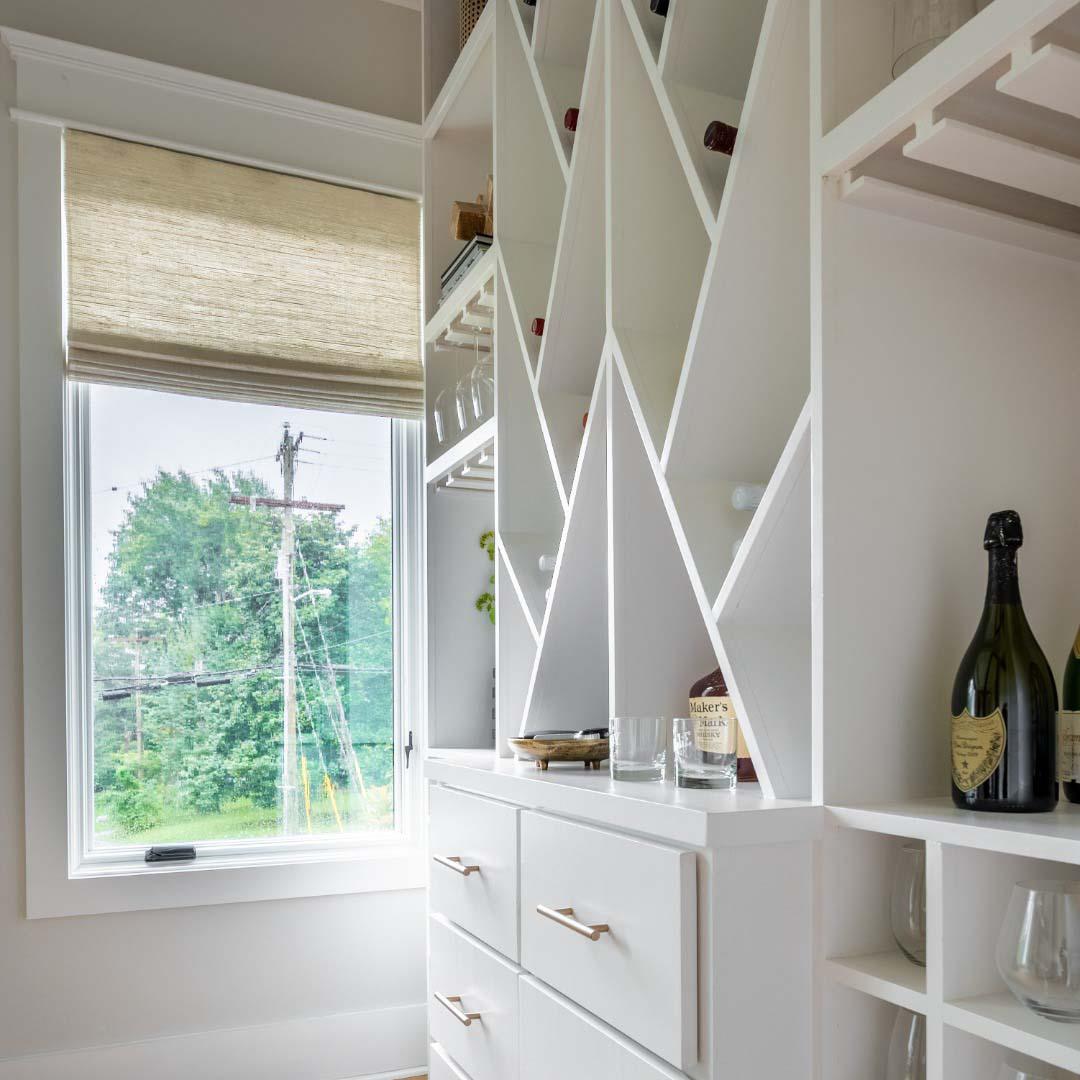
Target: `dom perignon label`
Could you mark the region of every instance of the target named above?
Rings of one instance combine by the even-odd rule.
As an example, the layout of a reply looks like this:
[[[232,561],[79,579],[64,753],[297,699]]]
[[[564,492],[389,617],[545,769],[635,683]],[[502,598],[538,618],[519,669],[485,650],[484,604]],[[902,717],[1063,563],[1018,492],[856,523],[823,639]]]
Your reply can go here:
[[[952,718],[951,733],[953,778],[957,788],[964,792],[973,791],[986,781],[996,770],[1004,753],[1006,741],[1006,726],[1000,709],[985,717],[975,717],[966,709],[959,715]]]
[[[701,751],[718,754],[735,755],[737,746],[737,715],[730,696],[707,696],[690,698],[690,717],[693,723],[695,745]]]
[[[1061,711],[1058,715],[1058,779],[1063,782],[1080,782],[1080,711]]]

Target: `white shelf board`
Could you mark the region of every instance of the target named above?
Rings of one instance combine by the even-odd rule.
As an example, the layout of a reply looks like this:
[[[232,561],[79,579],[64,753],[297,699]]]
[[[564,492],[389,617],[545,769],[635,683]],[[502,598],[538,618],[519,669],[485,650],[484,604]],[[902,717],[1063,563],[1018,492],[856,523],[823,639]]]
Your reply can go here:
[[[756,784],[740,784],[735,792],[679,789],[672,783],[641,783],[613,781],[606,766],[599,771],[586,771],[582,766],[552,764],[547,771],[539,771],[533,762],[497,758],[493,751],[439,751],[430,751],[424,760],[426,779],[518,804],[530,809],[571,816],[589,822],[694,847],[779,843],[814,839],[821,835],[822,810],[808,801],[765,799]]]
[[[492,417],[463,435],[458,441],[443,452],[425,468],[425,483],[429,484],[442,479],[459,468],[470,458],[489,446],[493,446],[496,432],[496,419]]]
[[[1009,245],[1073,261],[1080,261],[1080,234],[969,204],[870,176],[863,176],[856,179],[844,178],[841,188],[841,198],[848,204]]]
[[[922,59],[822,136],[817,149],[817,174],[839,176],[890,142],[918,120],[1013,51],[1072,7],[1076,0],[995,0]]]
[[[484,52],[494,36],[494,3],[486,6],[442,87],[423,124],[423,135],[425,139],[434,138],[457,104],[462,104],[463,93],[474,84],[474,78],[485,74],[490,84],[491,71],[482,72],[481,58],[491,59],[490,53]],[[470,104],[466,114],[459,119],[464,126],[472,121],[473,108]],[[490,91],[489,87],[487,106],[488,123],[490,124]]]
[[[1073,205],[1080,205],[1080,159],[972,124],[945,117],[935,122],[920,126],[916,138],[905,144],[903,151],[906,157],[928,164],[977,177],[1012,188]]]
[[[429,344],[434,342],[460,314],[465,305],[481,293],[488,282],[494,280],[496,270],[497,252],[494,243],[440,305],[425,327],[425,342]]]
[[[1001,92],[1040,106],[1080,118],[1080,54],[1051,42],[1034,52],[1029,49],[1019,49],[1014,52],[1010,71],[997,80],[996,88]]]
[[[1080,1073],[1080,1025],[1057,1022],[1040,1017],[1023,1005],[1007,991],[946,1002],[942,1008],[942,1018],[949,1026],[1072,1071]]]
[[[892,804],[845,807],[833,805],[828,807],[831,817],[844,826],[876,832],[1034,858],[1040,858],[1080,865],[1080,807],[1063,801],[1051,813],[1033,814],[986,813],[959,809],[947,797]]]
[[[916,965],[896,949],[891,951],[850,957],[837,957],[826,960],[826,971],[830,979],[834,982],[918,1013],[926,1013],[926,969]]]

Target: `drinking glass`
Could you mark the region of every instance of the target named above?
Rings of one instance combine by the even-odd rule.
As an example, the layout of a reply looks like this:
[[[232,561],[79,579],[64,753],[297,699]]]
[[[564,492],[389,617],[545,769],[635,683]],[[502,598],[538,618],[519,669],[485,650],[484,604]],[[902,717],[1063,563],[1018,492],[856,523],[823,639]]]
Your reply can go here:
[[[470,416],[471,408],[470,400],[471,396],[468,384],[468,375],[459,379],[456,385],[454,396],[456,422],[460,433],[465,433],[471,422]]]
[[[893,25],[893,57],[892,78],[896,78],[927,54],[973,16],[978,9],[977,0],[894,0]]]
[[[667,764],[667,723],[665,718],[649,717],[617,717],[611,719],[610,728],[609,765],[612,779],[632,781],[662,781],[666,778]]]
[[[890,906],[891,928],[896,943],[907,958],[920,966],[926,965],[925,859],[925,846],[920,843],[909,843],[902,847],[894,868]]]
[[[996,957],[998,970],[1010,990],[1019,1001],[1044,1018],[1065,1022],[1080,1022],[1080,881],[1037,880],[1018,883],[1014,886],[1007,913],[999,934]]]
[[[900,1007],[894,1025],[889,1047],[884,1080],[925,1080],[926,1074],[925,1018]]]
[[[476,421],[482,421],[494,414],[494,384],[493,361],[488,357],[478,359],[471,371],[469,377],[472,413]]]
[[[449,415],[452,404],[450,388],[445,388],[436,395],[433,407],[433,418],[436,440],[439,445],[445,444],[449,436]]]
[[[676,783],[678,787],[734,790],[737,782],[737,768],[736,737],[734,732],[715,731],[703,726],[703,721],[692,718],[676,718],[673,722],[673,743]]]

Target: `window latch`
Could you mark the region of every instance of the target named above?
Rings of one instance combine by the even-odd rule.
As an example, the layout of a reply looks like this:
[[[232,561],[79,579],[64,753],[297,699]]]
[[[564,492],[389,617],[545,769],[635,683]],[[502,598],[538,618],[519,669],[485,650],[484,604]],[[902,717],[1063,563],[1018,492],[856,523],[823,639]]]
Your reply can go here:
[[[174,846],[160,846],[150,847],[145,854],[145,862],[149,863],[156,862],[169,862],[192,861],[196,859],[196,851],[194,846],[172,845]]]
[[[414,749],[413,734],[412,729],[408,733],[408,743],[404,746],[405,762],[405,768],[408,769],[410,764],[410,756]]]

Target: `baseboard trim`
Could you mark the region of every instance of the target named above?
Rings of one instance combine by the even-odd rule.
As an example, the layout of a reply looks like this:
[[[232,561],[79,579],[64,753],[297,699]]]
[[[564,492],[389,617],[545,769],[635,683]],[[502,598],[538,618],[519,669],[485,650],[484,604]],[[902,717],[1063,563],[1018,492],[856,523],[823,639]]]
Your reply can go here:
[[[427,1044],[427,1006],[418,1005],[283,1021],[275,1024],[173,1035],[148,1040],[0,1060],[0,1080],[142,1080],[151,1075],[157,1080],[191,1080],[202,1076],[220,1080],[324,1080],[394,1080],[426,1074]],[[424,1062],[411,1068],[402,1063]]]

